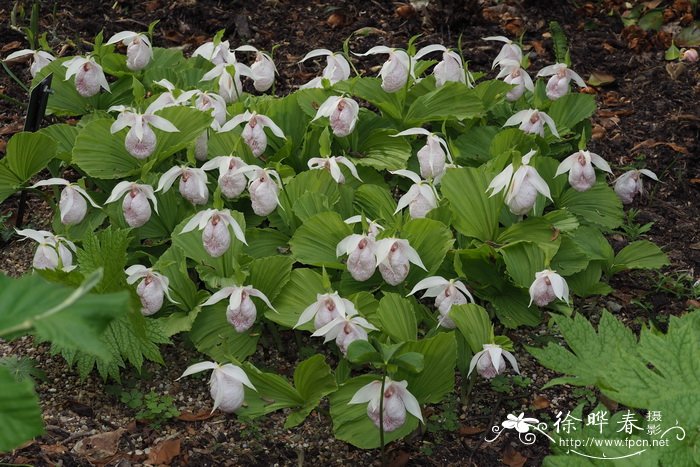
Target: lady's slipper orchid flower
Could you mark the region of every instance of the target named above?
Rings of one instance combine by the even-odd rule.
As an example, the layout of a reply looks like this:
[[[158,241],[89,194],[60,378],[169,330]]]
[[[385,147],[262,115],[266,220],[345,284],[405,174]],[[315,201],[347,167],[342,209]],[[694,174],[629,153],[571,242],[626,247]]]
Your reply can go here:
[[[505,42],[496,58],[493,60],[492,69],[506,60],[516,61],[517,63],[521,63],[523,57],[521,49],[518,44],[503,36],[492,36],[482,39],[484,40]]]
[[[281,185],[281,180],[278,173],[274,170],[251,165],[249,165],[236,170],[233,174],[242,173],[249,177],[249,181],[248,190],[250,195],[252,208],[255,214],[259,216],[266,216],[273,212],[279,204],[279,192]]]
[[[344,317],[347,315],[353,315],[357,313],[352,302],[339,296],[337,292],[322,294],[317,294],[317,300],[303,311],[294,327],[296,328],[314,319],[314,329],[319,330],[338,317]]]
[[[175,166],[168,170],[160,177],[156,191],[167,192],[178,177],[180,177],[179,186],[180,194],[194,205],[202,205],[207,203],[209,194],[206,184],[208,183],[206,174],[201,168],[193,168],[185,166]]]
[[[158,81],[154,81],[155,84],[166,89],[166,91],[161,93],[149,106],[147,113],[153,113],[164,108],[169,107],[183,105],[189,102],[193,96],[200,92],[199,90],[181,91],[176,97],[176,86],[165,78]]]
[[[367,236],[374,240],[380,232],[382,230],[385,228],[376,222],[369,219],[365,218],[365,220],[368,224],[367,232]],[[344,223],[349,224],[354,224],[362,222],[364,216],[360,215],[356,215],[348,218],[344,220]]]
[[[585,150],[581,150],[565,158],[559,165],[555,174],[555,177],[568,171],[569,175],[568,179],[571,186],[577,191],[582,192],[591,188],[596,180],[595,172],[593,165],[606,172],[612,173],[611,169],[607,162],[600,156]]]
[[[468,375],[469,376],[475,368],[480,375],[486,379],[490,379],[505,371],[506,365],[504,357],[509,361],[516,373],[521,374],[514,356],[509,352],[503,349],[498,344],[484,344],[482,351],[476,353],[471,360]]]
[[[311,58],[326,56],[327,64],[322,73],[322,76],[315,78],[300,87],[300,89],[304,89],[322,87],[322,80],[327,79],[331,85],[349,78],[351,72],[349,63],[342,53],[335,53],[325,49],[315,49],[305,55],[300,62],[303,62]]]
[[[218,408],[227,413],[231,413],[237,410],[243,405],[245,394],[244,385],[251,389],[256,390],[242,368],[231,364],[220,365],[214,362],[207,362],[196,363],[188,367],[178,380],[186,376],[194,374],[202,371],[213,370],[209,383],[211,396],[214,401],[212,413]]]
[[[331,321],[322,327],[316,330],[311,337],[325,337],[324,343],[329,341],[335,339],[336,344],[343,354],[346,355],[348,346],[353,342],[357,340],[367,340],[368,335],[367,330],[379,330],[364,318],[358,315],[354,307],[346,310],[349,312],[345,315],[338,315]]]
[[[223,125],[219,131],[224,132],[230,131],[242,123],[246,123],[241,135],[243,139],[255,157],[260,157],[264,152],[267,146],[267,136],[264,131],[264,127],[269,127],[275,136],[286,140],[286,138],[281,128],[274,123],[269,117],[253,112],[246,111],[242,114],[237,115]]]
[[[235,63],[235,54],[231,52],[229,41],[221,41],[217,43],[211,42],[204,43],[193,52],[192,57],[200,56],[216,65]]]
[[[433,71],[436,83],[436,87],[441,87],[447,82],[458,82],[466,84],[466,75],[461,56],[453,50],[448,49],[444,46],[439,44],[434,44],[421,48],[414,57],[415,61],[430,53],[438,51],[442,52],[442,59],[435,67]]]
[[[656,181],[659,181],[655,173],[647,169],[641,169],[639,170],[631,170],[622,175],[615,181],[614,190],[623,203],[624,204],[628,204],[632,203],[635,196],[643,193],[643,189],[642,174]]]
[[[428,182],[421,179],[418,175],[411,171],[402,169],[403,170],[390,171],[390,173],[408,178],[414,182],[407,192],[399,199],[395,213],[396,214],[404,208],[408,206],[410,215],[413,219],[426,217],[427,213],[438,206],[438,199],[434,187]]]
[[[503,78],[503,81],[508,84],[515,85],[506,95],[506,99],[511,102],[517,101],[522,96],[526,90],[534,93],[534,84],[527,71],[521,68],[520,62],[512,60],[503,60],[501,63],[501,70],[497,76],[497,78]]]
[[[177,303],[171,297],[169,293],[169,280],[166,276],[154,271],[142,265],[132,265],[124,271],[127,275],[127,282],[130,286],[140,279],[142,279],[137,288],[136,292],[140,299],[142,307],[141,312],[144,316],[149,316],[157,312],[162,308],[164,297],[165,295],[173,303]]]
[[[180,233],[183,234],[196,229],[203,230],[202,237],[203,245],[208,254],[215,258],[223,255],[229,248],[231,241],[229,226],[233,229],[234,234],[238,240],[247,245],[243,230],[239,224],[231,215],[228,209],[220,210],[208,209],[199,212],[192,217],[189,222],[185,225]]]
[[[154,110],[152,106],[149,106],[144,114],[139,113],[131,108],[120,105],[110,107],[108,111],[116,111],[120,112],[116,120],[110,127],[110,132],[114,134],[128,126],[130,129],[125,138],[125,147],[130,154],[138,159],[144,159],[151,155],[155,149],[157,142],[156,135],[151,127],[152,126],[166,132],[180,132],[171,122],[164,118],[153,114]]]
[[[114,202],[124,196],[122,206],[124,218],[129,226],[133,228],[137,228],[142,226],[147,223],[151,216],[152,212],[148,199],[152,202],[156,213],[158,212],[157,203],[153,188],[149,185],[145,184],[139,184],[126,181],[122,181],[117,184],[112,191],[110,196],[105,202],[105,204]]]
[[[253,72],[249,67],[236,61],[234,54],[229,52],[221,62],[211,60],[215,65],[213,69],[209,71],[202,77],[200,81],[209,81],[218,77],[219,95],[228,103],[236,102],[242,93],[242,85],[240,76],[244,76],[253,77]]]
[[[409,77],[414,75],[410,57],[404,50],[382,46],[375,46],[363,54],[356,54],[359,56],[364,56],[378,54],[388,54],[389,56],[387,60],[383,65],[380,71],[382,82],[381,86],[383,90],[390,93],[396,92],[405,87]]]
[[[113,44],[121,41],[127,48],[127,59],[126,64],[129,69],[133,71],[138,71],[144,69],[153,57],[152,47],[149,39],[146,34],[129,31],[123,31],[112,36],[107,42],[107,44]]]
[[[42,68],[48,65],[52,61],[56,58],[51,54],[45,51],[39,50],[24,49],[12,53],[5,58],[4,61],[13,61],[22,57],[31,56],[30,73],[33,79]]]
[[[398,137],[398,136],[419,135],[423,135],[427,136],[427,143],[418,151],[417,155],[420,167],[420,173],[422,177],[426,179],[438,180],[445,174],[447,159],[451,164],[453,161],[449,149],[445,140],[437,135],[422,128],[411,128],[391,136]]]
[[[490,198],[500,192],[505,190],[505,202],[508,206],[511,212],[516,215],[524,215],[532,209],[536,200],[538,192],[551,200],[551,196],[549,188],[546,182],[539,174],[535,168],[529,165],[531,158],[535,155],[536,151],[532,150],[522,157],[522,165],[514,172],[514,167],[512,163],[510,164],[492,180],[487,189],[492,191]]]
[[[337,183],[341,184],[345,182],[345,177],[340,168],[339,164],[342,164],[348,168],[353,177],[362,182],[353,163],[343,156],[331,156],[329,157],[321,158],[321,157],[309,159],[307,164],[310,169],[324,169],[329,171],[332,177]]]
[[[29,188],[35,188],[43,186],[60,185],[65,187],[61,192],[59,204],[60,217],[61,221],[64,225],[75,225],[81,222],[84,218],[87,212],[87,206],[86,199],[93,206],[101,210],[101,208],[88,194],[83,188],[64,179],[60,178],[52,178],[35,183]]]
[[[248,165],[240,158],[232,156],[218,156],[204,163],[201,169],[206,171],[218,168],[219,172],[218,184],[223,195],[227,198],[232,199],[238,197],[245,189],[248,181],[244,173],[237,170]]]
[[[195,91],[197,97],[194,104],[195,108],[201,111],[210,113],[214,119],[212,123],[212,128],[218,130],[226,121],[227,112],[225,100],[220,95],[199,91]]]
[[[377,380],[365,385],[356,392],[348,404],[360,404],[369,402],[367,408],[367,413],[369,417],[378,428],[382,427],[385,432],[392,432],[404,425],[406,418],[406,412],[410,413],[424,423],[419,402],[407,389],[408,381],[393,381],[388,377],[384,378],[384,391],[382,395],[382,382]],[[383,396],[382,408],[384,412],[380,418],[380,400]]]
[[[545,123],[550,129],[553,135],[559,138],[559,136],[554,122],[549,115],[541,111],[534,109],[529,109],[525,110],[522,110],[516,113],[507,120],[503,126],[510,126],[519,125],[519,129],[527,133],[536,134],[544,138],[544,127]]]
[[[547,305],[556,299],[564,300],[568,305],[569,288],[564,278],[554,271],[546,269],[535,274],[535,279],[528,290],[531,298],[529,306],[534,302],[538,306],[542,307]]]
[[[348,136],[353,131],[358,120],[359,112],[359,104],[354,100],[350,98],[337,96],[330,96],[319,108],[312,122],[322,117],[328,117],[333,134],[338,137]]]
[[[375,247],[375,253],[377,261],[377,265],[384,280],[391,285],[397,285],[405,280],[410,270],[410,262],[427,271],[415,249],[410,246],[408,240],[396,238],[384,238],[376,242]]]
[[[257,310],[255,305],[250,298],[252,296],[260,298],[271,310],[276,311],[265,294],[249,285],[247,286],[236,286],[226,287],[213,294],[202,306],[207,306],[212,305],[230,296],[229,304],[226,311],[227,321],[240,333],[249,330],[253,325],[257,316]]]
[[[569,92],[569,82],[573,79],[579,87],[583,88],[587,86],[582,78],[565,64],[563,63],[558,63],[553,65],[547,66],[542,69],[538,72],[537,77],[544,76],[551,76],[546,85],[546,94],[549,99],[555,100],[563,96]]]
[[[698,61],[699,57],[698,51],[696,49],[690,48],[691,49],[684,50],[682,51],[681,56],[681,60],[687,61],[688,62],[693,63]]]
[[[253,85],[256,90],[260,92],[264,92],[271,88],[274,81],[277,70],[271,56],[267,53],[263,52],[252,46],[248,45],[244,45],[234,49],[237,51],[248,52],[252,52],[256,53],[255,61],[250,67],[252,73]]]
[[[377,267],[377,262],[374,249],[376,236],[379,234],[379,230],[384,228],[377,223],[367,220],[369,223],[367,234],[352,234],[342,239],[338,244],[336,248],[336,256],[348,255],[346,266],[353,279],[357,281],[366,281],[373,275]],[[362,221],[362,217],[358,215],[347,219],[343,222],[349,224],[357,223]]]
[[[72,264],[73,258],[71,251],[76,252],[76,247],[74,243],[60,236],[57,236],[48,231],[28,229],[16,230],[18,235],[34,240],[39,244],[35,252],[32,265],[36,269],[47,269],[54,270],[59,269],[63,271],[69,272],[77,267]]]
[[[66,73],[65,80],[69,79],[75,74],[75,86],[78,93],[83,97],[91,97],[97,94],[101,87],[107,91],[111,92],[102,67],[96,63],[93,57],[89,56],[87,57],[75,57],[61,64],[67,68]]]
[[[420,290],[427,289],[421,298],[430,297],[435,297],[435,305],[441,316],[438,325],[448,329],[455,329],[455,324],[449,317],[450,308],[454,305],[459,305],[474,301],[473,297],[463,282],[454,279],[449,281],[440,276],[432,276],[422,280],[417,283],[408,295],[411,295]]]

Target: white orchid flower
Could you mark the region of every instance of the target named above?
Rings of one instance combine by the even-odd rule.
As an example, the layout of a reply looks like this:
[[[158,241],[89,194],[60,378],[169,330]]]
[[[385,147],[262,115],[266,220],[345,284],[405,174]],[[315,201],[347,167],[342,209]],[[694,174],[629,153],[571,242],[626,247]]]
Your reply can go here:
[[[411,128],[390,136],[394,137],[414,135],[422,135],[427,136],[427,142],[417,153],[420,169],[421,176],[426,179],[431,179],[439,181],[446,171],[447,159],[451,163],[453,163],[452,157],[447,144],[445,140],[437,135],[423,128]]]
[[[317,294],[315,302],[307,307],[301,314],[297,322],[293,327],[296,328],[314,319],[314,329],[319,330],[338,317],[344,317],[348,315],[353,315],[357,313],[352,302],[339,296],[338,292],[331,292],[333,293]]]
[[[427,271],[415,249],[409,245],[408,240],[390,237],[376,241],[375,248],[375,253],[377,261],[377,265],[384,280],[391,285],[397,285],[405,280],[410,270],[410,262]]]
[[[404,50],[382,46],[375,46],[363,54],[355,54],[359,56],[363,56],[379,54],[388,54],[389,56],[387,60],[383,65],[379,73],[382,79],[381,87],[385,91],[391,93],[396,92],[405,87],[408,80],[409,76],[414,77],[414,72],[410,57]]]
[[[252,74],[253,84],[256,90],[260,92],[264,92],[271,88],[274,81],[277,70],[273,60],[269,54],[265,53],[250,45],[244,45],[235,49],[236,51],[249,52],[254,52],[256,55],[254,63],[250,67]]]
[[[226,102],[220,95],[196,90],[194,92],[196,96],[194,107],[201,111],[210,113],[214,119],[211,126],[214,130],[219,130],[222,125],[226,122],[227,110]]]
[[[91,97],[97,94],[101,87],[107,91],[111,92],[101,65],[97,64],[92,56],[84,57],[77,56],[61,64],[67,68],[66,73],[65,80],[69,80],[75,74],[75,86],[78,93],[83,97]]]
[[[43,68],[47,65],[56,58],[51,54],[45,51],[39,50],[24,49],[12,53],[5,58],[4,61],[12,61],[24,57],[31,56],[30,73],[33,79],[39,72]]]
[[[540,420],[533,418],[526,418],[522,412],[518,417],[512,414],[507,414],[507,420],[502,422],[502,426],[507,429],[516,429],[517,432],[522,433],[528,433],[530,426],[536,425]]]
[[[484,38],[482,40],[505,42],[496,58],[493,60],[492,69],[506,60],[512,60],[521,63],[523,57],[521,48],[511,40],[503,36],[492,36]]]
[[[226,298],[230,297],[228,306],[226,312],[228,322],[240,333],[247,331],[253,326],[257,316],[257,309],[250,297],[259,297],[271,310],[276,311],[265,294],[249,285],[246,286],[236,286],[226,287],[213,294],[202,306],[210,306]]]
[[[656,181],[659,181],[655,173],[647,169],[642,169],[638,170],[634,169],[629,171],[622,175],[615,181],[614,190],[624,204],[628,204],[632,203],[636,194],[643,194],[643,187],[642,174]]]
[[[124,218],[129,226],[133,228],[137,228],[143,226],[150,218],[152,213],[148,199],[152,202],[156,213],[158,212],[157,203],[153,188],[149,185],[145,184],[139,184],[126,181],[121,181],[113,189],[110,196],[104,203],[107,204],[116,201],[124,196],[122,206]]]
[[[559,63],[542,68],[537,74],[536,77],[545,76],[551,76],[546,85],[546,94],[549,99],[556,100],[569,92],[569,82],[573,79],[579,87],[583,88],[586,87],[585,81],[576,73],[563,63]]]
[[[35,241],[39,244],[33,258],[33,264],[34,269],[47,269],[54,270],[58,269],[69,272],[77,267],[72,264],[73,259],[72,252],[76,252],[76,247],[74,243],[60,236],[57,236],[48,231],[30,229],[16,230],[17,234]]]
[[[249,165],[235,170],[233,173],[236,174],[244,173],[249,179],[248,190],[251,200],[251,205],[255,214],[259,216],[266,216],[272,213],[279,204],[279,191],[281,187],[281,180],[279,174],[273,169],[262,168],[254,165]]]
[[[330,96],[319,108],[312,122],[322,117],[328,117],[330,125],[334,135],[340,137],[348,136],[354,129],[358,119],[359,113],[359,104],[354,100],[350,98],[337,96]]]
[[[211,42],[204,43],[193,52],[192,57],[201,56],[215,65],[235,63],[235,54],[230,49],[229,41],[221,41],[217,43]]]
[[[529,288],[530,300],[529,307],[533,302],[538,306],[542,307],[547,305],[556,299],[564,300],[568,305],[569,288],[565,279],[554,271],[546,269],[535,274],[535,279]]]
[[[352,234],[342,239],[336,247],[336,256],[349,255],[346,264],[348,271],[356,281],[366,281],[373,275],[377,267],[376,255],[374,250],[376,237],[383,228],[383,227],[367,218],[369,225],[367,234]],[[349,218],[344,221],[347,224],[354,224],[362,221],[362,216],[358,215]]]
[[[558,138],[560,137],[558,133],[554,122],[551,117],[544,112],[533,109],[529,109],[525,110],[522,110],[516,113],[507,120],[503,126],[510,126],[519,125],[519,129],[527,133],[537,134],[544,138],[544,128],[545,124],[549,127],[553,135]]]
[[[232,364],[220,365],[214,362],[207,361],[191,365],[185,371],[178,380],[186,376],[194,374],[202,371],[213,370],[209,383],[211,396],[214,401],[214,405],[212,409],[212,413],[218,408],[227,413],[231,413],[237,410],[243,405],[245,394],[244,385],[251,389],[256,390],[243,369]]]
[[[126,64],[129,69],[133,71],[138,71],[144,69],[153,57],[151,42],[146,34],[129,31],[123,31],[112,36],[107,42],[107,44],[113,44],[121,41],[127,48],[127,59]]]
[[[408,178],[414,183],[404,195],[399,199],[395,214],[408,206],[410,215],[413,219],[426,217],[427,213],[438,206],[438,200],[436,191],[430,182],[421,179],[419,175],[409,170],[401,169],[402,170],[390,171],[390,173]]]
[[[377,380],[365,385],[356,392],[348,404],[360,404],[368,402],[367,411],[368,416],[379,429],[380,425],[385,432],[392,432],[404,425],[406,418],[406,412],[410,413],[424,423],[419,402],[407,389],[408,381],[393,381],[388,377],[384,378],[384,391],[382,395],[382,382]],[[382,406],[383,412],[380,423],[380,398],[383,398]]]
[[[166,89],[166,91],[161,93],[148,107],[150,113],[154,113],[157,111],[167,107],[178,106],[187,104],[193,96],[200,92],[199,90],[181,91],[178,93],[175,92],[177,89],[175,85],[166,79],[162,79],[152,83]]]
[[[442,60],[434,67],[433,74],[435,77],[436,87],[441,87],[447,82],[454,82],[467,83],[466,75],[461,57],[458,53],[439,44],[434,44],[423,47],[414,55],[414,60],[418,60],[429,53],[438,52],[442,52]]]
[[[61,178],[51,178],[46,180],[40,181],[28,188],[37,188],[43,186],[53,186],[51,185],[65,186],[60,195],[59,208],[61,222],[65,225],[75,225],[81,222],[84,218],[87,212],[87,205],[86,200],[93,206],[101,210],[101,208],[89,195],[85,190],[76,184]]]
[[[346,166],[349,170],[353,177],[360,181],[362,181],[357,172],[355,165],[345,157],[341,156],[330,156],[325,158],[318,157],[309,159],[307,164],[309,169],[323,169],[329,171],[332,177],[336,182],[341,184],[345,182],[345,177],[342,172],[339,164]]]
[[[571,186],[577,191],[582,192],[591,188],[596,180],[595,172],[593,165],[606,172],[612,173],[611,169],[607,162],[600,156],[585,150],[581,150],[564,159],[559,165],[555,174],[555,177],[569,171],[568,179]]]
[[[202,205],[207,203],[209,194],[206,184],[208,183],[206,174],[201,168],[193,168],[185,166],[175,166],[168,170],[160,177],[156,191],[167,192],[178,177],[180,177],[179,186],[180,194],[194,205]]]
[[[418,291],[426,289],[426,291],[421,298],[430,297],[435,297],[435,306],[438,310],[441,316],[438,325],[448,329],[453,329],[457,326],[449,317],[449,313],[453,305],[459,305],[474,301],[473,297],[463,282],[454,279],[449,281],[440,276],[432,276],[422,280],[417,283],[408,295],[412,295]]]
[[[327,63],[320,77],[315,78],[300,87],[300,89],[304,89],[322,87],[322,80],[327,79],[331,85],[349,78],[351,71],[349,63],[342,53],[335,53],[326,49],[315,49],[305,55],[300,62],[300,63],[312,58],[325,56]]]
[[[153,114],[154,110],[152,105],[147,108],[145,113],[142,114],[129,107],[119,105],[110,107],[107,111],[118,111],[119,114],[115,122],[110,126],[110,132],[114,134],[128,126],[130,129],[125,138],[125,147],[130,154],[138,159],[144,159],[151,155],[155,149],[157,142],[156,135],[151,127],[167,132],[180,132],[171,122],[164,118]]]
[[[218,184],[223,195],[227,198],[232,199],[237,197],[245,190],[247,183],[247,179],[244,173],[237,170],[248,166],[241,158],[233,156],[218,156],[203,164],[201,168],[205,171],[212,170],[218,168],[219,170]]]
[[[212,60],[215,66],[202,77],[200,81],[209,81],[218,78],[219,94],[228,104],[237,101],[242,93],[242,85],[240,76],[253,77],[253,72],[249,67],[241,63],[237,62],[234,54],[229,52],[219,63],[218,57],[221,55],[215,55],[216,61]],[[219,54],[219,52],[214,53]]]
[[[519,61],[505,59],[500,63],[501,69],[496,78],[503,78],[503,82],[516,86],[508,92],[506,96],[506,99],[511,102],[517,101],[522,96],[526,90],[534,93],[534,84],[531,78],[525,69],[522,69]]]
[[[234,234],[238,240],[247,245],[244,233],[240,225],[232,216],[228,209],[221,210],[211,209],[207,209],[196,214],[185,225],[180,233],[183,234],[196,229],[203,230],[202,237],[203,246],[209,255],[215,258],[223,255],[229,248],[231,241],[229,226],[233,229]]]
[[[524,215],[532,209],[535,203],[538,192],[551,200],[551,194],[548,186],[546,182],[539,174],[535,168],[529,165],[531,158],[535,155],[536,151],[532,150],[522,157],[522,165],[514,172],[514,167],[512,163],[510,164],[492,180],[487,189],[492,191],[490,197],[494,196],[498,193],[505,190],[505,202],[511,212],[516,215]]]
[[[374,240],[380,232],[381,230],[385,230],[384,227],[375,221],[365,218],[365,220],[368,224],[367,235]],[[362,222],[363,216],[361,215],[356,215],[348,218],[343,222],[350,225]]]
[[[346,308],[347,314],[337,316],[331,321],[322,327],[317,329],[312,335],[312,337],[324,337],[324,344],[334,339],[336,344],[343,354],[346,355],[348,346],[353,342],[357,340],[367,340],[368,335],[366,331],[379,330],[365,319],[358,314],[354,307],[350,308]]]
[[[219,131],[224,132],[230,131],[242,123],[246,123],[242,132],[241,136],[255,157],[260,157],[264,152],[267,146],[268,139],[264,131],[265,126],[270,128],[274,135],[282,139],[286,139],[282,129],[278,126],[267,116],[253,112],[246,111],[242,114],[237,115],[223,125]]]
[[[178,303],[171,298],[169,291],[169,281],[168,277],[142,265],[132,265],[124,271],[127,275],[127,282],[130,286],[140,279],[142,280],[137,287],[136,292],[140,299],[142,307],[141,312],[144,316],[149,316],[157,312],[162,308],[164,297],[165,296],[173,303]]]
[[[478,374],[487,379],[490,379],[505,371],[506,365],[504,357],[509,361],[516,373],[520,373],[515,357],[509,352],[503,349],[498,344],[484,344],[482,351],[476,353],[471,360],[468,375],[469,376],[476,367]]]

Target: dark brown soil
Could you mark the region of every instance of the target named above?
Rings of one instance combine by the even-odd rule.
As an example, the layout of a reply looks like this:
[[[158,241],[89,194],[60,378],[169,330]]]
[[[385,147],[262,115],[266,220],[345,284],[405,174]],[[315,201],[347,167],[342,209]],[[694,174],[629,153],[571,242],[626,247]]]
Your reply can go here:
[[[572,67],[586,80],[593,72],[611,75],[615,81],[601,88],[586,90],[597,94],[599,109],[594,118],[594,139],[589,149],[607,158],[616,173],[638,161],[658,174],[661,183],[648,183],[649,193],[635,204],[638,224],[655,223],[645,237],[663,247],[673,263],[661,273],[629,272],[612,279],[614,294],[587,303],[586,310],[606,306],[634,328],[650,320],[663,325],[663,316],[681,313],[698,304],[690,289],[698,278],[700,262],[699,196],[700,192],[700,85],[698,64],[688,64],[673,78],[662,55],[668,37],[624,29],[618,15],[623,2],[486,1],[482,2],[434,1],[426,13],[411,13],[407,6],[388,1],[314,1],[268,0],[260,2],[193,0],[112,1],[108,2],[42,2],[40,27],[55,50],[65,55],[90,50],[85,43],[104,27],[105,37],[122,30],[143,30],[157,18],[155,46],[184,48],[186,54],[224,28],[233,47],[248,43],[266,51],[277,45],[275,56],[279,73],[278,92],[285,92],[315,76],[321,68],[315,63],[296,63],[312,48],[342,49],[342,41],[360,29],[369,35],[354,35],[349,43],[352,51],[362,52],[375,45],[404,46],[410,37],[420,33],[419,46],[437,42],[454,47],[461,34],[464,52],[473,70],[488,71],[499,46],[480,40],[487,36],[524,34],[534,71],[554,61],[548,30],[549,21],[558,20],[570,40]],[[134,421],[134,412],[105,391],[105,387],[94,375],[82,383],[59,357],[51,356],[47,348],[25,339],[0,345],[0,353],[30,356],[47,374],[47,380],[38,384],[48,434],[11,453],[0,456],[0,462],[46,465],[141,465],[169,439],[181,441],[171,465],[338,465],[379,464],[379,452],[362,451],[335,440],[323,407],[298,428],[285,430],[283,413],[248,423],[218,414],[203,421],[170,420],[158,429]],[[523,374],[533,382],[501,397],[484,380],[478,383],[467,406],[457,400],[427,409],[429,431],[413,435],[391,447],[392,465],[524,465],[539,465],[549,449],[543,442],[527,447],[506,436],[496,444],[483,443],[484,429],[503,420],[507,413],[525,411],[530,417],[573,408],[582,395],[564,387],[543,391],[539,390],[553,376],[518,348]],[[146,377],[126,374],[135,389],[173,395],[176,407],[197,413],[210,407],[203,379],[174,382],[184,367],[199,358],[194,350],[177,338],[174,345],[163,349],[168,366],[145,365]],[[0,74],[0,93],[10,98],[0,100],[0,154],[9,136],[22,129],[24,108],[15,103],[27,100],[24,91],[5,74]],[[91,435],[113,431],[124,427],[115,455],[97,459],[75,443]],[[31,247],[12,240],[2,251],[0,270],[13,275],[21,274],[31,265]],[[27,46],[21,33],[10,28],[10,3],[0,4],[0,57]],[[274,350],[264,357],[264,365],[283,373],[297,362],[296,345],[290,335],[290,345],[284,354]],[[549,331],[544,327],[512,332],[514,342],[532,344]],[[32,199],[28,220],[38,227],[47,221],[46,206]],[[0,205],[0,214],[16,209],[16,197]],[[10,64],[12,71],[26,81],[29,76],[22,65]],[[629,240],[622,235],[612,235],[617,249]],[[379,58],[363,60],[365,68],[379,64]]]

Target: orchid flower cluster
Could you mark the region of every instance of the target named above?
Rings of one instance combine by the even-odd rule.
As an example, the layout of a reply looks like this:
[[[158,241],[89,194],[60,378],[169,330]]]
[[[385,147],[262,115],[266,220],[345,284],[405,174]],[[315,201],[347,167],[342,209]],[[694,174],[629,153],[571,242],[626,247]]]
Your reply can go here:
[[[571,93],[571,82],[582,88],[586,83],[563,62],[543,67],[534,77],[549,99],[538,96],[521,47],[503,36],[485,38],[504,43],[491,68],[511,89],[494,80],[476,84],[460,51],[438,43],[402,49],[378,44],[362,54],[316,49],[300,58],[308,67],[319,66],[319,74],[286,99],[254,94],[273,91],[278,72],[271,54],[246,44],[235,48],[220,36],[198,47],[188,60],[179,51],[168,58],[185,71],[161,75],[164,51],[152,47],[150,34],[127,31],[116,34],[92,55],[54,60],[47,52],[26,50],[11,54],[7,59],[32,58],[30,73],[38,77],[42,67],[66,71],[59,87],[88,99],[103,90],[115,93],[86,101],[87,118],[64,132],[75,141],[62,160],[78,169],[34,184],[30,188],[59,187],[54,231],[23,229],[17,233],[38,243],[32,265],[47,276],[78,277],[87,237],[102,234],[91,224],[106,221],[123,226],[125,249],[117,283],[126,283],[145,322],[174,332],[191,330],[192,342],[212,359],[189,366],[180,378],[211,369],[209,388],[215,410],[257,416],[277,408],[290,408],[296,417],[339,388],[343,397],[331,396],[331,412],[342,426],[352,417],[351,442],[363,447],[376,446],[377,430],[398,436],[423,419],[420,405],[437,401],[454,379],[458,342],[473,354],[463,381],[477,375],[487,380],[508,371],[520,372],[513,344],[504,336],[494,336],[493,314],[509,325],[535,321],[544,311],[570,310],[585,287],[594,288],[613,263],[589,254],[571,266],[566,255],[581,252],[579,233],[605,243],[602,232],[614,228],[621,202],[629,204],[643,191],[642,178],[659,179],[648,169],[634,169],[616,179],[612,190],[603,180],[613,169],[587,142],[583,117],[562,116],[562,105],[593,99],[589,95]],[[291,385],[286,378],[261,372],[246,360],[260,345],[260,334],[277,326],[308,331],[343,363],[335,372],[317,355],[299,364]],[[351,77],[357,58],[377,55],[385,59],[376,77]],[[367,363],[379,375],[356,375],[359,365]],[[134,83],[133,101],[121,94],[126,83]],[[597,202],[606,204],[605,217],[595,210]],[[355,366],[345,376],[342,370],[348,362]],[[16,186],[29,186],[32,173]],[[431,378],[415,377],[430,368]],[[103,60],[112,52],[119,60]],[[75,183],[74,173],[86,174]],[[525,258],[534,262],[518,268]]]

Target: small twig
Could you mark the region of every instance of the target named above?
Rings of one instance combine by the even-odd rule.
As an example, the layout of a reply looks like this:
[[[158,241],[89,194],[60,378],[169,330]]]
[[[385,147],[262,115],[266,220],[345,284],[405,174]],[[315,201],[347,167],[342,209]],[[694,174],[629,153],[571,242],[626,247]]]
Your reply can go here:
[[[489,432],[488,427],[492,427],[501,406],[503,400],[503,396],[499,395],[498,399],[495,405],[494,409],[487,425],[487,429],[484,433],[480,438],[477,444],[473,449],[467,461],[471,464],[473,456],[480,447],[484,443],[485,439]]]

